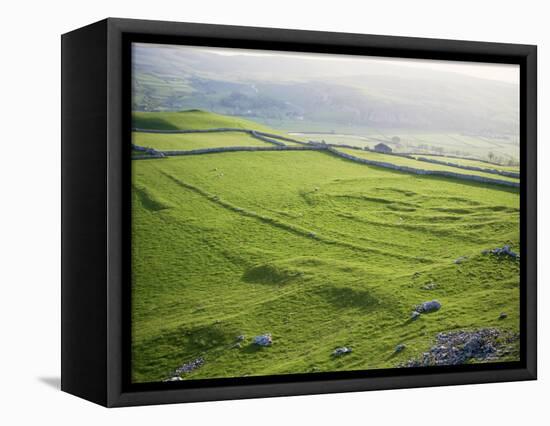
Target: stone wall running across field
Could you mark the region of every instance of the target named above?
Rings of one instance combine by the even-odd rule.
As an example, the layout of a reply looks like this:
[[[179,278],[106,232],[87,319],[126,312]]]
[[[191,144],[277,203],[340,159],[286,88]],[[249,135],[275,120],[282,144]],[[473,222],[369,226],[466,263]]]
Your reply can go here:
[[[253,130],[250,133],[251,136],[262,141],[279,146],[285,146],[285,144],[284,143],[274,139],[269,138]]]
[[[139,152],[142,152],[147,155],[140,156],[136,156],[133,158],[139,158],[143,157],[148,158],[161,158],[165,156],[162,152],[149,147],[144,147],[133,144],[132,145],[132,150]]]
[[[483,177],[474,175],[469,175],[445,171],[420,169],[404,166],[399,166],[391,163],[369,160],[364,158],[360,158],[340,151],[332,147],[328,147],[328,151],[340,157],[364,164],[377,166],[391,169],[421,175],[429,175],[455,178],[463,180],[475,181],[475,182],[495,184],[519,188],[519,182],[515,182]]]
[[[492,163],[485,160],[476,159],[464,157],[433,154],[423,154],[390,152],[383,154],[385,155],[391,155],[411,159],[417,161],[421,161],[458,168],[466,170],[482,172],[491,174],[495,174],[507,177],[520,179],[520,173],[494,169],[496,168],[488,168],[464,165],[453,162],[447,162],[442,160],[423,157],[421,155],[426,155],[435,156],[443,158],[449,158],[478,161],[493,166],[498,166],[498,164]],[[329,144],[329,146],[362,150],[362,149],[356,146],[343,145],[339,144]],[[363,150],[374,152],[377,152],[367,147]]]
[[[472,160],[488,164],[490,166],[499,166],[502,164],[495,163],[485,159],[474,158],[450,154],[442,154],[427,152],[406,152],[404,153],[400,153],[409,156],[421,156],[428,155],[431,157],[439,157],[455,159]]]
[[[336,149],[336,145],[321,144],[313,143],[302,143],[303,145],[297,146],[277,145],[268,147],[238,146],[207,148],[183,151],[157,151],[151,148],[143,147],[132,145],[132,149],[149,154],[131,157],[136,160],[149,159],[176,156],[201,155],[205,154],[229,152],[258,151],[304,151],[308,150],[319,151],[328,151],[333,154],[349,160],[364,164],[377,166],[420,175],[428,175],[448,177],[478,182],[502,185],[512,187],[519,187],[519,182],[515,182],[458,173],[439,170],[427,170],[423,169],[397,165],[392,163],[370,160],[342,152]],[[486,171],[483,169],[474,167],[467,170],[482,171]],[[408,157],[408,155],[395,155],[397,156]],[[446,164],[443,162],[436,162],[441,163]]]
[[[290,146],[282,145],[280,146],[271,146],[267,147],[255,146],[235,146],[225,147],[207,148],[183,151],[161,151],[162,157],[178,156],[197,155],[216,153],[231,152],[254,151],[301,151],[312,150],[317,151],[322,150],[326,150],[326,148],[314,146]],[[141,159],[159,158],[159,156],[144,156],[135,156],[132,158],[136,160]],[[142,152],[142,149],[138,150]]]
[[[323,150],[323,148],[312,146],[289,146],[283,145],[281,146],[266,147],[246,146],[236,146],[212,148],[208,148],[183,151],[163,151],[164,156],[173,156],[196,155],[214,153],[249,151],[294,151],[317,150]]]
[[[239,132],[246,133],[253,137],[268,143],[281,146],[285,146],[280,140],[291,142],[303,145],[309,145],[305,142],[283,136],[250,129],[234,128],[219,128],[201,129],[165,130],[147,129],[134,128],[133,132],[164,134],[182,134],[205,133]]]
[[[507,177],[516,178],[520,177],[519,173],[512,172],[495,169],[486,168],[480,167],[470,166],[449,162],[422,157],[418,157],[416,160],[421,161],[453,167],[467,170],[476,171],[492,174],[495,174]]]

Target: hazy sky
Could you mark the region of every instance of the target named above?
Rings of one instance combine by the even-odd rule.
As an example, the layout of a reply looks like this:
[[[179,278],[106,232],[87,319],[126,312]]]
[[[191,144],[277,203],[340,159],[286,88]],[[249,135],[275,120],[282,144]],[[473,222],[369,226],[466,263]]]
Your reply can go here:
[[[297,58],[313,61],[336,61],[334,60],[369,63],[367,62],[385,63],[419,69],[430,69],[438,71],[461,74],[479,78],[500,81],[519,85],[519,65],[507,64],[482,63],[451,61],[426,60],[422,59],[408,59],[372,57],[361,57],[346,55],[322,54],[309,54],[286,52],[272,52],[253,50],[226,48],[193,48],[198,50],[225,56],[254,56],[258,57],[265,56],[281,56]],[[184,48],[189,49],[188,45]]]

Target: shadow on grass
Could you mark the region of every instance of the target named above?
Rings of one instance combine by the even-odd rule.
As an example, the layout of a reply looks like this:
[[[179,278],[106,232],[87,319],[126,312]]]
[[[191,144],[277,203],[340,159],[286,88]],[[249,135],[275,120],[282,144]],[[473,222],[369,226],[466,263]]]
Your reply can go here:
[[[329,286],[319,290],[319,294],[329,303],[338,308],[356,308],[367,311],[371,311],[374,310],[380,306],[380,302],[378,298],[373,295],[370,290],[360,290],[347,287],[341,287]]]
[[[178,130],[178,127],[166,120],[155,116],[134,116],[132,120],[132,127],[141,129],[160,130]]]
[[[268,347],[263,347],[253,343],[250,343],[250,344],[244,347],[241,351],[243,353],[252,354],[257,353],[264,350],[268,349]]]

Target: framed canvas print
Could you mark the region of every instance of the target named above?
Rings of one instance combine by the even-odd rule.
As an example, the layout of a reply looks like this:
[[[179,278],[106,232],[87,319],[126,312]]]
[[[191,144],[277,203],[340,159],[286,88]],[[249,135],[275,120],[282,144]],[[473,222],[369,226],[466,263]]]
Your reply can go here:
[[[118,19],[107,19],[62,36],[62,390],[106,406],[118,406],[536,379],[536,46]]]

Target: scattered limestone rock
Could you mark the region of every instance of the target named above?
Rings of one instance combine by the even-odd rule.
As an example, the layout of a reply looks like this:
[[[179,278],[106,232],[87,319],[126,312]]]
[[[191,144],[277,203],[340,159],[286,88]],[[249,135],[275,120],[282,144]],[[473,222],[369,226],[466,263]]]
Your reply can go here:
[[[411,314],[411,319],[414,320],[418,319],[420,317],[421,313],[415,310]]]
[[[270,333],[265,334],[254,337],[253,342],[256,345],[264,347],[271,346],[273,342],[272,337]]]
[[[501,320],[506,319],[508,317],[507,313],[503,312],[501,314],[500,312],[499,319]]]
[[[460,264],[467,260],[469,258],[465,256],[462,256],[458,258],[453,262],[456,264]]]
[[[423,353],[419,359],[410,360],[399,367],[420,367],[444,365],[456,365],[463,364],[471,359],[475,359],[481,361],[490,361],[498,359],[500,356],[510,353],[510,347],[519,337],[518,335],[491,328],[487,328],[474,331],[460,331],[438,334],[436,344],[430,348],[428,352]]]
[[[406,349],[406,345],[404,344],[398,344],[395,348],[395,353],[399,353]]]
[[[421,288],[424,290],[433,290],[437,288],[438,287],[437,283],[433,282],[431,282],[426,284]]]
[[[186,373],[188,373],[200,367],[204,364],[204,358],[200,357],[196,359],[179,367],[175,370],[175,375],[179,376],[180,375]]]
[[[205,362],[203,358],[200,357],[190,362],[185,364],[184,364],[176,369],[169,378],[164,380],[166,382],[172,382],[184,380],[180,376],[183,374],[191,372],[196,369],[202,366]]]
[[[417,311],[413,311],[411,314],[410,319],[413,321],[419,318],[421,314]]]
[[[428,313],[438,311],[441,307],[441,303],[436,300],[434,300],[430,301],[424,302],[416,307],[416,312],[421,313]]]
[[[509,257],[512,259],[519,259],[520,255],[511,250],[511,249],[510,245],[505,245],[501,248],[497,248],[490,250],[484,250],[483,249],[482,254],[492,254],[501,257]]]
[[[334,350],[332,354],[334,356],[340,356],[351,353],[352,351],[352,349],[348,347],[339,347]]]

